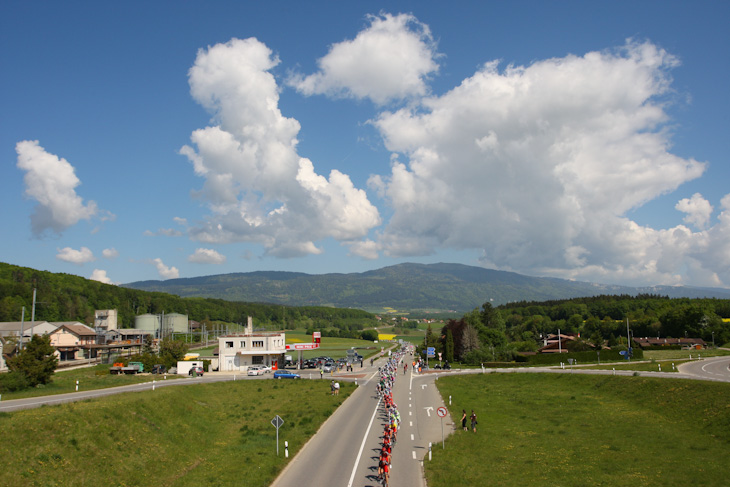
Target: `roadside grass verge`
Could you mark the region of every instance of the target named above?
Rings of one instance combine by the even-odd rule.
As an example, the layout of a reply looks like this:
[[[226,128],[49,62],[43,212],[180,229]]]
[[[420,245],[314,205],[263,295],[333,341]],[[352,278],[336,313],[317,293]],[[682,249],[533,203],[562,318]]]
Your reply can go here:
[[[69,370],[58,370],[53,374],[51,383],[22,391],[10,392],[5,392],[1,395],[3,400],[19,399],[33,397],[70,393],[76,391],[76,381],[79,381],[79,391],[100,389],[147,382],[155,380],[165,380],[162,375],[140,374],[128,375],[124,374],[114,375],[109,373],[110,365],[100,365]],[[180,376],[167,374],[167,380],[174,380]]]
[[[619,370],[629,370],[642,371],[661,372],[676,373],[680,371],[676,368],[683,363],[689,362],[689,360],[670,360],[656,361],[650,361],[614,363],[588,366],[581,366],[580,369],[589,369],[610,370],[614,369]]]
[[[685,359],[690,360],[690,355],[693,360],[695,360],[700,356],[704,358],[730,355],[730,350],[716,349],[705,349],[703,350],[648,350],[644,351],[644,359],[662,360],[681,359]]]
[[[453,376],[440,378],[437,383],[443,398],[452,397],[451,416],[456,424],[456,432],[446,440],[446,450],[434,444],[433,461],[424,463],[429,487],[449,487],[458,479],[458,486],[488,486],[522,487],[528,485],[563,486],[684,486],[688,485],[727,486],[728,464],[727,452],[730,447],[730,384],[676,379],[558,374],[489,373],[475,376]],[[469,416],[472,407],[478,415],[478,433],[461,431],[459,422],[463,408]]]
[[[269,486],[289,460],[284,458],[284,440],[288,441],[290,459],[354,390],[354,384],[342,383],[340,396],[331,397],[327,381],[270,381],[241,381],[160,388],[154,391],[121,394],[98,399],[9,413],[0,413],[0,453],[7,467],[0,470],[0,485],[15,486],[182,486]],[[277,414],[285,420],[279,431],[279,456],[276,455],[276,430],[270,422]]]

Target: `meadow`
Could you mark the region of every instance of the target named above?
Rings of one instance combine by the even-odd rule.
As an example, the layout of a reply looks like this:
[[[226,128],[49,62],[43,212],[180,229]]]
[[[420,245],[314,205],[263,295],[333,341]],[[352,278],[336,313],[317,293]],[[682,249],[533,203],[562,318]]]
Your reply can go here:
[[[475,376],[451,376],[438,379],[438,387],[444,399],[452,396],[451,417],[457,424],[456,432],[447,438],[445,451],[437,444],[433,450],[433,460],[424,464],[429,487],[452,487],[457,477],[459,486],[617,486],[725,486],[727,482],[730,441],[730,384],[688,380],[561,374],[512,374],[488,373]],[[459,421],[462,409],[475,410],[478,416],[477,433],[461,431]]]
[[[355,388],[353,384],[343,383],[340,396],[331,396],[328,382],[320,381],[241,381],[160,388],[154,391],[121,394],[105,398],[8,413],[0,413],[0,454],[6,467],[0,470],[0,486],[106,486],[119,487],[172,485],[183,487],[245,485],[251,487],[270,485],[286,464]],[[279,432],[280,443],[278,457],[276,451],[276,430],[270,422],[277,414],[285,421]],[[289,443],[289,460],[284,455],[284,440]]]
[[[130,375],[123,374],[113,375],[109,373],[110,365],[101,364],[90,367],[86,367],[69,370],[56,370],[50,383],[21,391],[2,393],[2,400],[8,400],[59,394],[71,393],[76,391],[76,384],[78,380],[79,391],[100,389],[160,380],[176,380],[182,376],[172,375],[152,375],[148,374]]]

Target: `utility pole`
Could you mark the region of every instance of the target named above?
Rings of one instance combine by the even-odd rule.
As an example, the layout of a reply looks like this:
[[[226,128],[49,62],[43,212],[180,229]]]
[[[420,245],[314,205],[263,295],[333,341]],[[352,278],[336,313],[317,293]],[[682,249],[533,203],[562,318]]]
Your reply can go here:
[[[627,316],[626,320],[627,332],[627,358],[630,362],[631,356],[631,340],[629,328],[629,320]]]
[[[20,339],[19,346],[18,350],[21,350],[23,347],[24,324],[25,307],[23,305],[22,310],[21,320]]]
[[[559,353],[562,353],[561,333],[560,330],[561,329],[558,329],[558,335],[559,349]]]

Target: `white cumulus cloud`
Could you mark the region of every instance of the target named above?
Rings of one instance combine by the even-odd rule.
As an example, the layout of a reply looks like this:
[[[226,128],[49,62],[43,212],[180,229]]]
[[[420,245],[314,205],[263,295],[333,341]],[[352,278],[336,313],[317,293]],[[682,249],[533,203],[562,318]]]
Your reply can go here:
[[[114,248],[107,248],[109,249],[104,249],[102,252],[102,256],[107,259],[115,259],[119,254],[118,250]]]
[[[75,189],[80,183],[73,166],[66,160],[48,152],[35,141],[26,140],[16,143],[16,151],[18,155],[17,167],[26,172],[24,178],[26,196],[33,199],[37,202],[34,213],[31,217],[31,226],[34,236],[39,237],[48,231],[58,235],[81,220],[89,220],[98,213],[97,204],[92,200],[84,204],[83,199],[77,194]]]
[[[721,245],[719,239],[706,240],[720,228],[694,234],[684,226],[660,231],[637,224],[626,216],[629,211],[703,174],[706,164],[669,153],[668,117],[664,109],[671,83],[670,70],[678,65],[678,59],[652,44],[629,41],[620,49],[537,61],[528,66],[508,66],[500,71],[498,62],[489,62],[446,94],[421,99],[420,104],[392,112],[382,112],[373,122],[394,155],[390,175],[373,175],[368,183],[392,207],[393,215],[377,242],[389,256],[427,255],[441,248],[480,249],[485,265],[537,275],[548,274],[605,281],[678,283],[684,267],[713,269],[702,263],[703,248]],[[703,229],[708,223],[712,207],[698,195],[676,206],[688,215],[686,221]]]
[[[56,258],[60,260],[78,265],[82,265],[95,260],[93,253],[88,247],[82,247],[78,251],[69,247],[64,247],[66,248],[59,249]]]
[[[686,213],[684,219],[685,223],[693,225],[699,229],[703,229],[706,228],[713,210],[712,204],[696,192],[691,198],[685,198],[679,201],[675,207],[679,211]]]
[[[169,267],[165,265],[161,258],[156,258],[151,261],[155,266],[160,276],[164,279],[174,279],[179,277],[179,270],[175,267]]]
[[[426,95],[428,91],[427,78],[438,71],[436,47],[429,28],[410,14],[393,15],[385,13],[378,16],[368,16],[370,25],[353,39],[334,44],[326,55],[318,60],[319,72],[308,76],[296,74],[289,79],[289,84],[305,95],[322,94],[338,97],[368,98],[381,105],[390,101]]]
[[[222,264],[226,262],[226,257],[213,249],[197,248],[194,253],[188,257],[188,261],[191,262],[205,264]]]
[[[192,162],[195,173],[206,181],[198,195],[207,203],[211,213],[203,223],[188,229],[192,238],[205,243],[255,242],[263,245],[270,256],[291,257],[321,253],[315,242],[330,237],[343,242],[352,242],[363,238],[371,228],[380,224],[380,217],[376,208],[368,199],[365,191],[354,187],[348,175],[334,170],[326,177],[317,174],[311,161],[298,155],[296,151],[299,122],[282,114],[279,108],[279,86],[270,71],[280,62],[266,45],[252,38],[243,40],[236,39],[199,51],[194,66],[188,71],[192,97],[212,113],[216,124],[193,132],[191,139],[194,146],[184,146],[180,151]]]
[[[97,281],[108,284],[114,284],[114,283],[107,275],[106,271],[104,270],[98,269],[94,269],[89,279]]]

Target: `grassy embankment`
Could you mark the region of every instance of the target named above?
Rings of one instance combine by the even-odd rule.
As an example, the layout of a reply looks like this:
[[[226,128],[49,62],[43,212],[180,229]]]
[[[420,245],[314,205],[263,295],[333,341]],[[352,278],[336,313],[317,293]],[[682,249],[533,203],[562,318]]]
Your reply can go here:
[[[728,462],[727,452],[730,447],[730,384],[683,380],[631,377],[536,374],[505,374],[493,373],[475,376],[455,376],[440,378],[437,384],[444,398],[452,397],[451,416],[458,424],[463,408],[469,415],[472,408],[478,413],[478,433],[458,431],[446,440],[446,450],[435,444],[433,461],[425,463],[429,487],[451,487],[457,477],[459,486],[508,486],[522,487],[528,485],[569,486],[603,485],[618,486],[684,486],[688,485],[727,486]]]
[[[251,487],[269,485],[289,460],[284,458],[284,440],[289,442],[290,459],[334,411],[354,390],[354,385],[343,382],[341,394],[336,397],[330,395],[328,381],[244,381],[159,388],[155,391],[124,394],[100,399],[9,413],[0,413],[0,454],[7,468],[0,469],[0,486],[133,486],[148,487],[172,485],[182,487],[245,485]],[[286,421],[279,431],[280,455],[276,456],[276,430],[270,422],[277,414]]]
[[[174,380],[181,376],[167,375],[166,379],[161,375],[142,374],[138,375],[113,375],[109,373],[110,365],[98,365],[91,367],[87,367],[70,370],[58,370],[53,374],[52,383],[17,392],[7,392],[2,394],[2,400],[8,400],[76,392],[76,382],[79,381],[79,391],[100,389],[147,382],[166,380]]]

